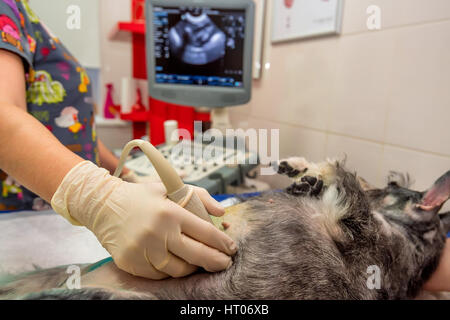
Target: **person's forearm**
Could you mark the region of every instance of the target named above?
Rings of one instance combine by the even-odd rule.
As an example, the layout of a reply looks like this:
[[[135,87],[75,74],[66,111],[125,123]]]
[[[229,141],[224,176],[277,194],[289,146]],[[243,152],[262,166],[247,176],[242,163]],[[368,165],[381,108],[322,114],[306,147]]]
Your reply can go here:
[[[106,147],[100,139],[98,141],[98,146],[100,162],[101,167],[102,167],[108,170],[112,174],[113,174],[117,167],[119,162],[118,158]],[[122,171],[122,175],[126,175],[129,171],[125,166]]]
[[[44,199],[49,202],[66,174],[77,164],[83,160],[60,143],[40,122],[23,110],[13,105],[8,105],[0,103],[0,108],[2,115],[0,118],[0,168],[8,174],[15,178],[21,184]]]
[[[432,291],[450,291],[450,239],[447,239],[444,250],[442,254],[438,268],[432,276],[427,282],[424,287],[425,290]]]

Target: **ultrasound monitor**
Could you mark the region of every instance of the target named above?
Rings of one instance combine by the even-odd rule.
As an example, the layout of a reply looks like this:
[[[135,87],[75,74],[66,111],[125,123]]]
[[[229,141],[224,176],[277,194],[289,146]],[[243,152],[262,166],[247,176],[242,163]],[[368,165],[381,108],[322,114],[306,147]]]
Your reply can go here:
[[[253,44],[254,4],[252,0],[147,0],[147,61],[149,88],[149,94],[156,99],[168,102],[199,107],[221,107],[245,104],[250,100],[251,92]]]

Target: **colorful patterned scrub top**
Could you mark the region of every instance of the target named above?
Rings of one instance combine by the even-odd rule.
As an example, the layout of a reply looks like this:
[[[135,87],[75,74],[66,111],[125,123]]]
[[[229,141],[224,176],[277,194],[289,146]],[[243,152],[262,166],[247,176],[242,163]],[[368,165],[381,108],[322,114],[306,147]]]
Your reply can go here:
[[[26,73],[26,95],[28,112],[37,119],[49,130],[69,149],[83,158],[99,164],[90,81],[86,72],[77,61],[31,10],[26,0],[0,0],[0,48],[14,53],[20,56],[24,62]],[[43,203],[37,196],[19,185],[10,177],[0,170],[1,193],[0,198],[0,211],[32,209],[39,209]],[[57,159],[48,159],[52,161]]]

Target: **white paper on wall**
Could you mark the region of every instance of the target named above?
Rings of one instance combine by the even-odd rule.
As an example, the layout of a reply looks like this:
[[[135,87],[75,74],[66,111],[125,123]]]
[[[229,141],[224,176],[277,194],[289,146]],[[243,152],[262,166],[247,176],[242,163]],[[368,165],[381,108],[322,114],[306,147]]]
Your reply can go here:
[[[333,34],[340,34],[342,19],[342,0],[272,0],[273,19],[272,32],[272,42],[277,42]]]

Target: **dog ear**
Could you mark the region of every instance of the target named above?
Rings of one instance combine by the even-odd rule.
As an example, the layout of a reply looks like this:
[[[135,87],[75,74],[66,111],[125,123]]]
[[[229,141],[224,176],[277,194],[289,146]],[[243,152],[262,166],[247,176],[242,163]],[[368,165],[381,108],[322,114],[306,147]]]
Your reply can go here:
[[[419,206],[422,210],[431,211],[438,211],[442,206],[450,197],[450,171],[439,178],[434,184],[426,193],[423,198]]]
[[[387,181],[388,185],[393,185],[391,184],[397,185],[404,188],[410,188],[411,186],[414,182],[413,180],[408,173],[403,173],[395,171],[389,171],[389,176],[388,174]]]
[[[445,212],[447,213],[439,214],[439,216],[444,228],[444,230],[446,233],[450,232],[450,212]]]

